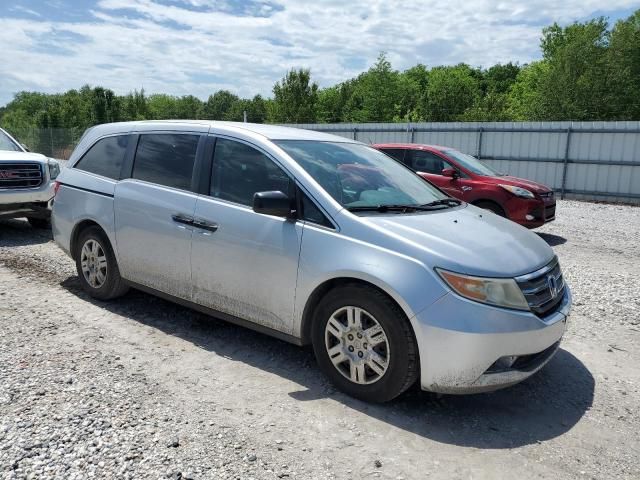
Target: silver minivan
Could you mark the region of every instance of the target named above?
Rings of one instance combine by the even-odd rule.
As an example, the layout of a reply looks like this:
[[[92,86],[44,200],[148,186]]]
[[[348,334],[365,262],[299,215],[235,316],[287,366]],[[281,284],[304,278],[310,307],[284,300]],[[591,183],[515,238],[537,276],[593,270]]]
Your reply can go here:
[[[572,299],[553,251],[539,236],[512,222],[452,198],[384,154],[364,144],[328,134],[275,126],[203,121],[146,121],[99,125],[86,132],[58,180],[53,209],[53,230],[56,242],[75,260],[80,281],[88,294],[100,300],[115,300],[131,286],[300,345],[312,344],[320,368],[343,392],[368,401],[388,401],[412,386],[418,378],[423,390],[446,393],[469,393],[496,389],[522,381],[543,367],[555,353],[565,330]]]

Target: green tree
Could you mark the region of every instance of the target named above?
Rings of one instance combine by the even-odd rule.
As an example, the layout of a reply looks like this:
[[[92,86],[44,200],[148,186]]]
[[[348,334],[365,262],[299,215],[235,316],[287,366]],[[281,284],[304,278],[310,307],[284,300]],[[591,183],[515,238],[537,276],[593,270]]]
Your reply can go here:
[[[348,121],[361,122],[385,122],[406,120],[413,108],[419,93],[419,84],[407,76],[401,75],[398,71],[394,70],[384,52],[379,55],[375,64],[367,71],[357,77],[353,82],[351,93],[344,107],[343,119]]]
[[[555,24],[544,29],[541,44],[543,59],[548,65],[547,74],[539,80],[539,96],[542,106],[538,109],[542,115],[541,120],[558,120],[562,119],[581,120],[610,118],[612,107],[611,103],[609,83],[614,72],[607,68],[607,60],[606,56],[609,34],[607,21],[603,17],[583,23],[577,23],[564,27]]]
[[[412,96],[409,103],[406,121],[424,121],[427,117],[426,113],[427,101],[427,89],[429,82],[429,70],[424,64],[418,64],[402,72],[402,76],[412,85]]]
[[[200,114],[200,117],[204,119],[215,120],[225,120],[229,112],[233,109],[235,104],[241,99],[238,96],[226,90],[220,90],[209,97],[202,107]]]
[[[199,118],[199,114],[203,107],[203,102],[195,96],[191,95],[186,95],[176,99],[176,105],[175,118],[180,119],[195,119]]]
[[[336,123],[346,121],[345,114],[345,107],[354,90],[354,81],[350,80],[337,85],[319,90],[316,106],[316,118],[319,123]]]
[[[614,73],[609,78],[608,85],[612,93],[610,101],[615,109],[615,114],[612,119],[626,120],[631,119],[640,119],[640,10],[638,10],[625,20],[619,20],[611,31],[606,60],[608,70]]]
[[[496,93],[503,94],[507,93],[515,82],[521,69],[519,65],[510,62],[505,64],[497,64],[481,72],[481,80],[480,85],[483,93]]]
[[[538,61],[530,64],[521,69],[519,73],[516,81],[509,90],[507,104],[508,116],[516,121],[541,120],[546,116],[545,110],[547,102],[543,96],[543,86],[549,74],[549,64],[545,61]]]
[[[275,84],[273,88],[274,97],[269,120],[276,123],[310,123],[315,121],[315,108],[318,96],[318,85],[311,81],[311,73],[309,69],[301,69],[297,70],[291,69],[283,79]]]
[[[164,94],[153,94],[148,97],[147,102],[147,107],[150,120],[151,119],[155,119],[159,120],[177,118],[177,101],[175,97]]]
[[[459,120],[463,113],[475,103],[481,92],[478,80],[469,66],[464,64],[451,67],[436,67],[430,70],[429,74],[424,111],[425,111],[425,120],[443,122]]]
[[[260,95],[255,95],[249,102],[247,106],[247,121],[254,123],[265,123],[267,116],[267,103],[264,98]]]
[[[135,90],[124,97],[122,103],[122,120],[144,120],[149,118],[149,114],[147,100],[143,89],[139,90],[141,91]]]

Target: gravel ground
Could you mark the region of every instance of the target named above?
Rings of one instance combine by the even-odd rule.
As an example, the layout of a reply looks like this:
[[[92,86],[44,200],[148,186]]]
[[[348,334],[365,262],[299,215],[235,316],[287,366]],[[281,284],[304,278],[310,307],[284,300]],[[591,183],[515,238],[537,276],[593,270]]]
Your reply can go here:
[[[335,391],[318,372],[310,349],[301,349],[135,291],[109,305],[89,299],[80,290],[72,262],[54,245],[48,232],[34,230],[21,220],[0,223],[0,478],[194,478],[310,478],[439,478],[581,478],[640,478],[640,229],[640,208],[566,201],[559,203],[557,221],[537,231],[557,252],[576,301],[562,349],[542,372],[520,385],[496,393],[468,396],[440,396],[413,390],[387,405],[367,405]]]

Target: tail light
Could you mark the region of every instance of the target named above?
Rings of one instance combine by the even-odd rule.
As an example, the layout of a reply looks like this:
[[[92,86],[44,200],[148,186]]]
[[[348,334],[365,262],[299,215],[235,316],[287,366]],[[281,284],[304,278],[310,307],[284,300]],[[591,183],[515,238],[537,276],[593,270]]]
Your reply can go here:
[[[55,180],[53,189],[54,193],[54,197],[57,194],[60,187],[61,183]]]

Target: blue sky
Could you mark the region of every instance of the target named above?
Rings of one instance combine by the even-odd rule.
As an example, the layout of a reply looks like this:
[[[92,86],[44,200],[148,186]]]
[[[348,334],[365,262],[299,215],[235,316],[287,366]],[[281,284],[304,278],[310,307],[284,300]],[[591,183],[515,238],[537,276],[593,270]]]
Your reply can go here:
[[[10,101],[14,93],[23,90],[58,92],[88,84],[110,88],[121,94],[143,87],[148,93],[191,94],[204,98],[219,89],[227,89],[243,96],[270,95],[273,84],[291,68],[311,68],[314,79],[323,87],[357,75],[373,63],[380,51],[385,51],[395,68],[405,69],[419,62],[429,66],[465,62],[475,66],[489,66],[499,62],[516,61],[523,63],[539,58],[539,40],[541,28],[556,21],[565,24],[602,15],[614,20],[626,17],[640,6],[639,0],[534,0],[518,2],[494,0],[452,0],[392,2],[388,0],[247,0],[4,0],[0,4],[0,106]]]

